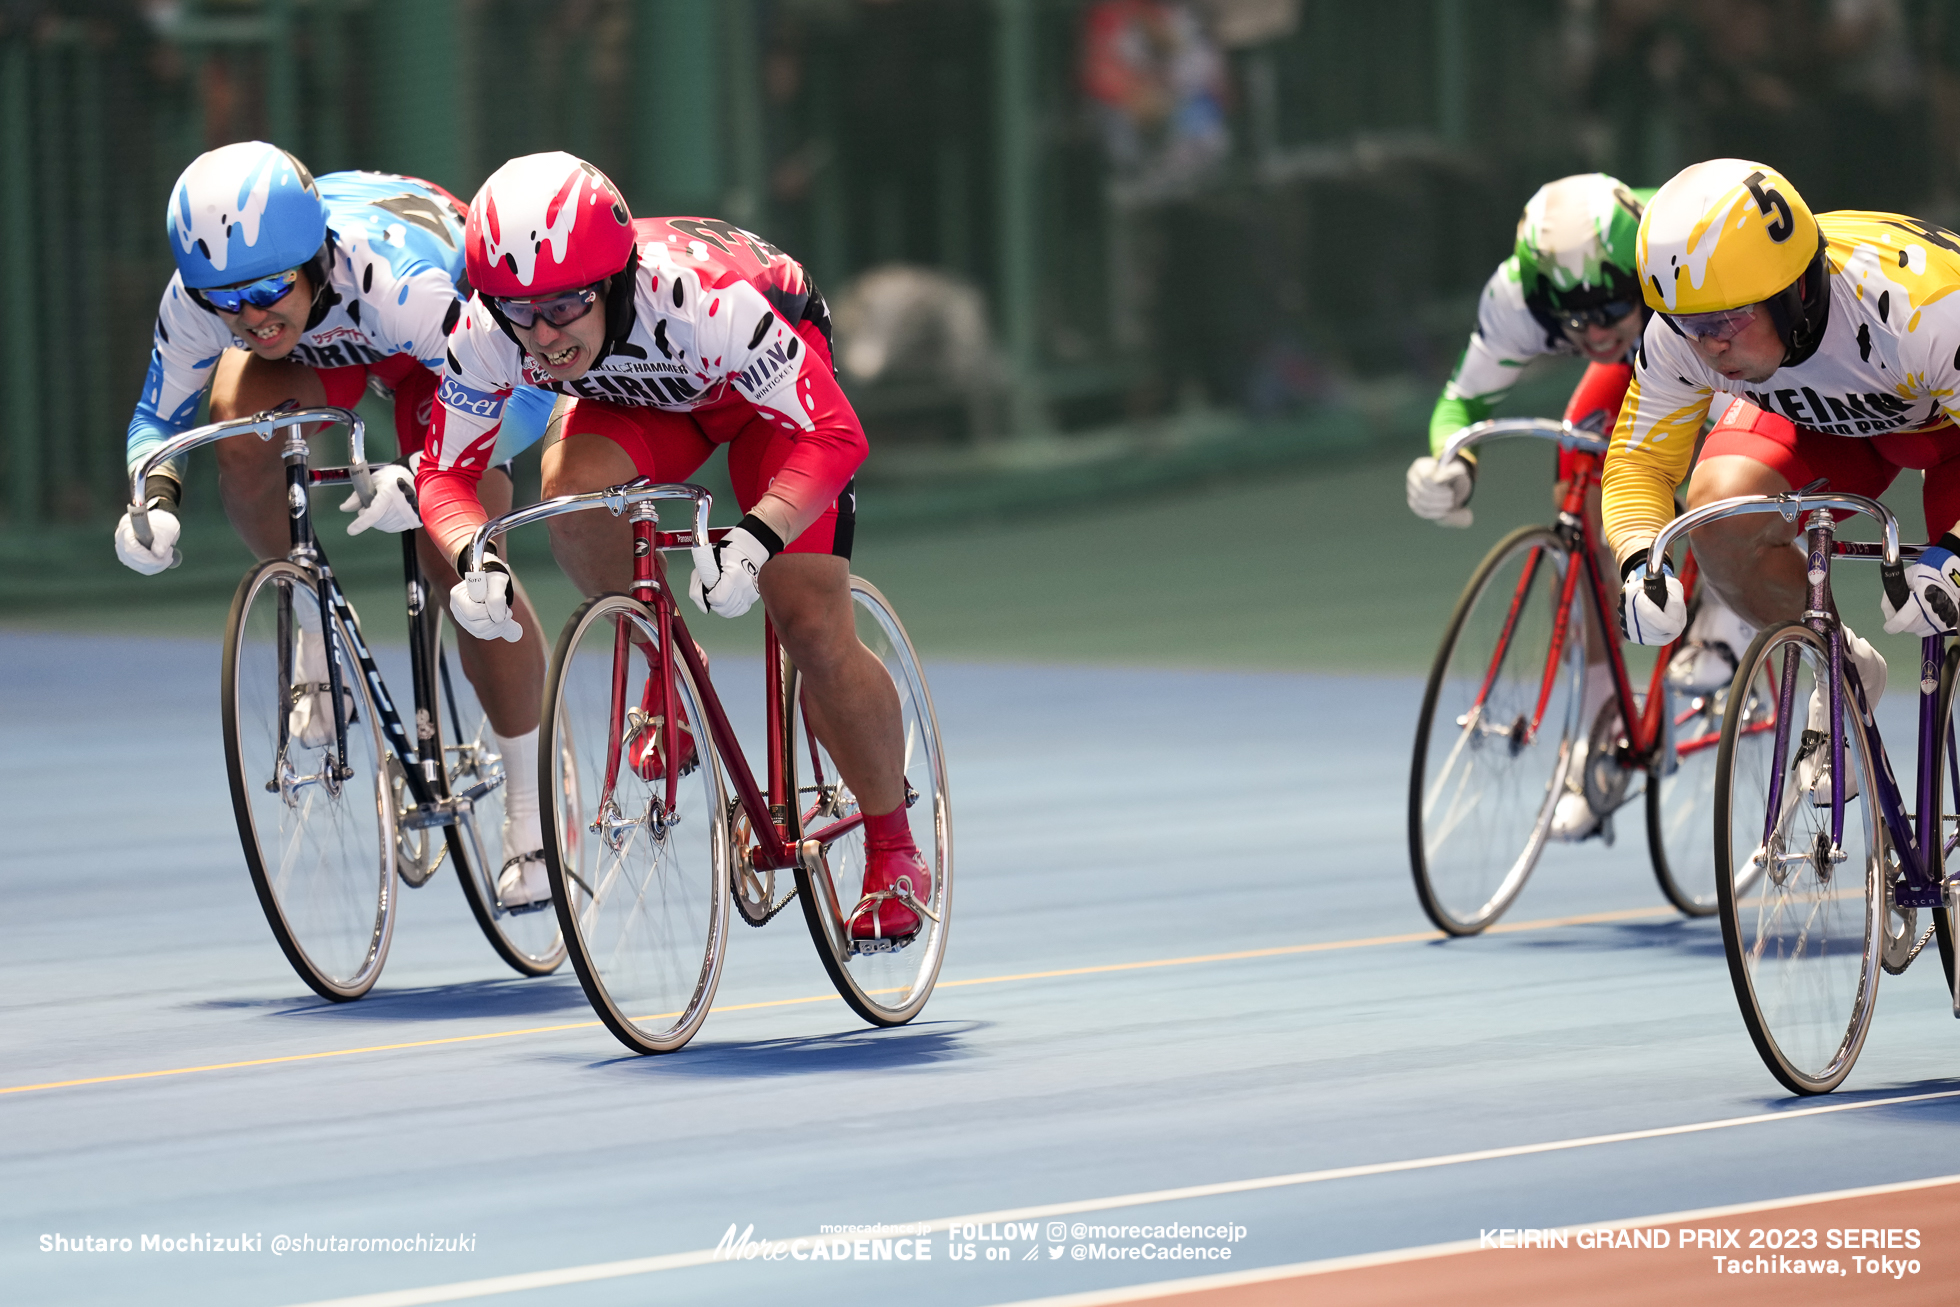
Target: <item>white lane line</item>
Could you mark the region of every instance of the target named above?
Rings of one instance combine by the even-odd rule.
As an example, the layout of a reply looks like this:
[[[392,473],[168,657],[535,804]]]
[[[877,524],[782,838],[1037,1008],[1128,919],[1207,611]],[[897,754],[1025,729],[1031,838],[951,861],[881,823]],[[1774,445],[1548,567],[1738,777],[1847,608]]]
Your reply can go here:
[[[1482,1250],[1481,1240],[1470,1239],[1389,1251],[1152,1283],[1121,1289],[1102,1290],[1016,1301],[996,1307],[1109,1307],[1213,1289],[1219,1289],[1435,1258]],[[1856,1188],[1770,1200],[1608,1221],[1576,1223],[1565,1227],[1570,1230],[1614,1230],[1690,1223],[1724,1217],[1960,1184],[1960,1173],[1927,1179]]]
[[[1958,1098],[1960,1089],[1829,1104],[1742,1117],[1444,1155],[1017,1208],[922,1222],[924,1233],[939,1233],[953,1226],[1026,1220],[1179,1201],[1535,1155],[1619,1143],[1657,1139],[1885,1107]],[[411,1307],[700,1265],[717,1261],[715,1249],[704,1250],[310,1302],[295,1307]],[[813,1240],[829,1237],[810,1233],[799,1238]]]

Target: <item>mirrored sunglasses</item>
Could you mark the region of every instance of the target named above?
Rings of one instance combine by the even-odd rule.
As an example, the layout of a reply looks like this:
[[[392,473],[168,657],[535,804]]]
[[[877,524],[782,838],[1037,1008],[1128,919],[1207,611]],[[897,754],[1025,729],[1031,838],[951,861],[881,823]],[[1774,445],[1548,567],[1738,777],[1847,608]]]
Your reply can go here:
[[[247,305],[263,309],[278,303],[292,291],[297,281],[298,269],[289,269],[254,281],[237,286],[201,289],[197,293],[214,309],[227,313],[239,313]]]
[[[563,328],[586,315],[598,301],[599,283],[584,288],[555,296],[532,299],[513,299],[495,298],[492,302],[514,327],[530,328],[541,318],[553,327]]]
[[[1567,330],[1577,333],[1593,327],[1609,327],[1621,321],[1634,311],[1635,306],[1631,301],[1615,300],[1583,308],[1569,309],[1562,312],[1563,323]]]

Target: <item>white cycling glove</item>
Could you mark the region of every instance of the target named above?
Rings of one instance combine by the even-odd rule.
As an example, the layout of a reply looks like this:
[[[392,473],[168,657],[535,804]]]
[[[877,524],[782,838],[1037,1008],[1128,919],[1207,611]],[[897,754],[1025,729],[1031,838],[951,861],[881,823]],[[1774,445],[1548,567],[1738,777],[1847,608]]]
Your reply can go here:
[[[357,514],[346,530],[352,537],[372,528],[391,534],[420,528],[421,522],[414,494],[414,475],[409,469],[398,464],[387,464],[372,468],[372,478],[375,494],[372,502],[365,509],[361,506],[358,492],[351,494],[341,505],[341,511]]]
[[[458,625],[471,635],[483,640],[500,639],[515,643],[522,639],[523,629],[513,614],[513,582],[507,566],[493,554],[486,553],[482,572],[464,572],[461,565],[467,560],[458,557],[458,570],[463,577],[450,591],[450,609]]]
[[[1409,467],[1405,480],[1408,507],[1416,516],[1450,527],[1469,527],[1474,513],[1466,506],[1474,488],[1473,474],[1469,462],[1455,457],[1446,465],[1440,465],[1435,458],[1425,456],[1415,459]]]
[[[1630,561],[1625,575],[1621,619],[1623,635],[1639,644],[1653,646],[1665,645],[1679,638],[1688,624],[1684,587],[1664,562],[1661,574],[1665,583],[1665,605],[1657,605],[1647,593],[1643,554]]]
[[[1940,545],[1929,546],[1918,558],[1904,565],[1904,577],[1908,590],[1908,599],[1902,607],[1895,607],[1891,595],[1882,592],[1881,603],[1885,632],[1925,637],[1953,630],[1960,625],[1960,557],[1944,545],[1945,537]]]
[[[784,547],[776,532],[750,513],[715,546],[692,548],[695,570],[689,584],[689,593],[699,610],[731,618],[743,615],[759,597],[758,575],[762,567]]]
[[[117,558],[126,566],[143,575],[155,575],[176,565],[179,560],[174,547],[181,534],[181,526],[177,517],[167,508],[156,506],[149,508],[147,519],[153,542],[146,548],[137,540],[131,516],[126,510],[113,534]]]

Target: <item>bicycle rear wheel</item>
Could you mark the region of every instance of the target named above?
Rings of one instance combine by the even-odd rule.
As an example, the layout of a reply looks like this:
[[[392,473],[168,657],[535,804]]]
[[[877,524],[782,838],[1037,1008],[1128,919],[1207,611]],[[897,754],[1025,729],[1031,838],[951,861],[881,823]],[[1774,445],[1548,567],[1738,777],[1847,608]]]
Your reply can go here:
[[[667,807],[663,749],[639,771],[629,762],[627,711],[641,707],[657,631],[646,605],[617,593],[590,600],[575,612],[558,641],[548,676],[541,743],[546,761],[546,859],[559,927],[582,986],[605,1025],[637,1053],[669,1053],[685,1045],[708,1014],[725,956],[729,921],[730,872],[721,771],[694,683],[683,663],[672,668],[676,719],[693,738],[693,760],[683,753],[674,805]]]
[[[538,757],[505,758],[482,707],[457,658],[455,633],[445,608],[428,612],[430,667],[425,681],[436,699],[424,748],[443,757],[443,795],[471,797],[471,808],[446,829],[447,847],[474,918],[497,954],[521,975],[538,976],[554,971],[565,958],[565,944],[555,913],[542,911],[512,913],[499,906],[495,886],[507,854],[502,843],[505,786],[519,768],[537,776]]]
[[[1527,526],[1501,540],[1475,571],[1452,616],[1429,678],[1418,723],[1410,783],[1408,826],[1412,872],[1422,908],[1436,925],[1453,936],[1479,933],[1499,917],[1519,893],[1542,851],[1572,761],[1584,660],[1583,607],[1575,600],[1559,658],[1551,657],[1563,579],[1571,558],[1562,540],[1549,529]]]
[[[795,871],[806,920],[822,962],[846,1003],[867,1021],[888,1027],[912,1020],[928,1001],[943,959],[948,927],[953,859],[949,792],[938,727],[926,683],[910,640],[890,604],[875,587],[854,575],[850,580],[857,636],[891,676],[899,701],[909,822],[914,840],[930,867],[934,884],[921,930],[895,949],[888,941],[852,941],[846,921],[862,897],[866,864],[862,825],[832,838],[825,831],[859,812],[856,798],[842,780],[825,746],[810,732],[802,706],[801,676],[793,678],[788,770],[798,841],[818,841],[820,848]]]
[[[1830,805],[1819,806],[1800,769],[1806,753],[1829,748],[1826,724],[1810,718],[1811,695],[1828,683],[1828,643],[1813,630],[1795,621],[1761,631],[1743,658],[1736,683],[1775,685],[1779,729],[1755,733],[1768,747],[1752,745],[1750,699],[1733,695],[1726,708],[1717,763],[1715,853],[1725,951],[1742,1016],[1758,1052],[1775,1078],[1796,1094],[1826,1093],[1840,1084],[1855,1063],[1870,1025],[1880,972],[1883,840],[1875,815],[1872,761],[1852,711],[1844,712],[1846,770],[1857,780],[1859,792],[1844,803],[1843,845],[1833,850]]]
[[[358,998],[374,984],[386,959],[396,912],[396,807],[387,751],[363,676],[337,618],[323,624],[314,574],[284,559],[259,564],[242,581],[230,609],[222,671],[222,707],[227,766],[237,824],[250,874],[276,940],[301,978],[318,994],[335,1002]],[[307,745],[292,730],[298,699],[294,681],[325,674],[319,665],[300,673],[302,629],[335,632],[329,644],[347,705],[345,774],[335,775],[333,741]],[[316,703],[330,703],[330,695],[315,694]]]
[[[1714,822],[1715,782],[1722,725],[1730,698],[1740,681],[1710,692],[1681,695],[1662,682],[1662,739],[1650,764],[1647,783],[1647,817],[1650,857],[1660,889],[1676,908],[1693,918],[1714,915],[1720,906],[1715,881]],[[1776,698],[1773,685],[1760,675],[1745,691],[1737,748],[1744,752],[1766,750],[1773,739]]]

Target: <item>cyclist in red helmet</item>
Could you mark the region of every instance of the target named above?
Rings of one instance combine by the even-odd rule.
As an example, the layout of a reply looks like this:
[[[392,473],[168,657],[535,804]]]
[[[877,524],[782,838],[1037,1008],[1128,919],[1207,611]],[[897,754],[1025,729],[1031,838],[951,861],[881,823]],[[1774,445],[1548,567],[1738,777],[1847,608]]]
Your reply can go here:
[[[546,497],[598,490],[640,476],[683,482],[722,444],[743,518],[716,547],[697,550],[690,594],[702,611],[738,617],[760,599],[807,684],[809,715],[866,815],[868,909],[853,920],[855,933],[904,941],[922,924],[902,900],[883,895],[906,881],[918,901],[930,896],[930,873],[905,820],[899,704],[888,674],[856,638],[847,578],[856,504],[853,478],[868,449],[862,427],[833,376],[827,308],[799,264],[759,238],[725,222],[680,217],[634,221],[620,193],[599,169],[566,153],[513,158],[491,175],[470,205],[465,258],[475,294],[449,339],[447,373],[417,488],[425,524],[448,556],[457,559],[487,515],[474,490],[484,468],[512,453],[498,444],[512,389],[529,384],[564,395],[551,422],[559,437],[542,456]],[[628,589],[631,527],[623,518],[581,513],[551,519],[553,554],[586,595]],[[494,557],[452,589],[451,608],[460,624],[482,637],[521,638],[507,569]],[[498,890],[505,905],[549,902],[543,870],[526,863]],[[631,749],[636,767],[659,769],[657,731]]]

